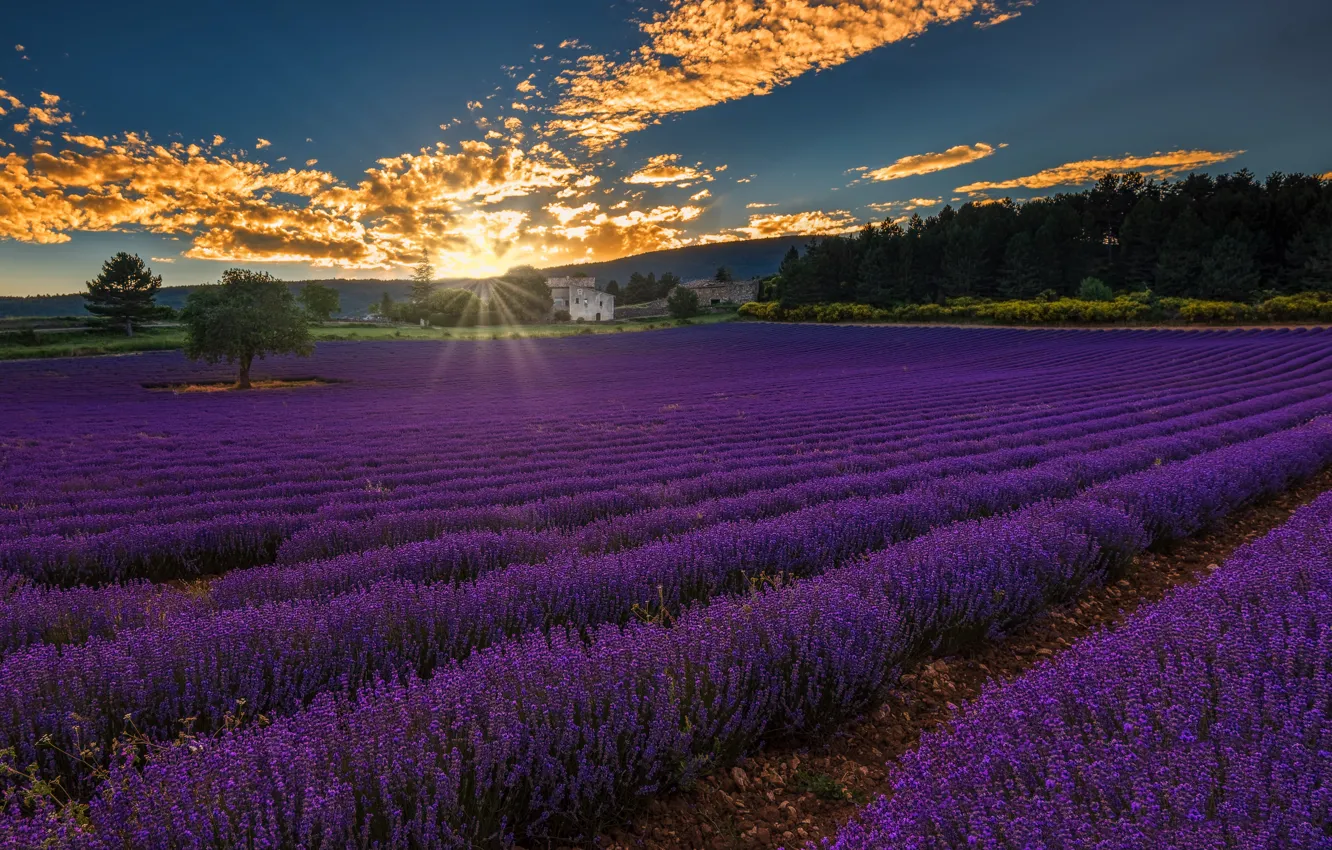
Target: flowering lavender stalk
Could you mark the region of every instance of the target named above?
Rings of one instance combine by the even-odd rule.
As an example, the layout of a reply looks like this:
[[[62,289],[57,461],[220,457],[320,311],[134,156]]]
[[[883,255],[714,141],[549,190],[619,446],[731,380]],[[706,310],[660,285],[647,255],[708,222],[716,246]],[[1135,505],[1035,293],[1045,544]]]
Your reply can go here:
[[[1243,548],[1203,583],[1140,612],[1122,629],[1086,640],[1057,659],[981,697],[950,730],[925,737],[919,750],[903,758],[890,794],[870,806],[828,846],[837,850],[1041,847],[1104,848],[1328,847],[1332,823],[1332,593],[1332,496],[1325,495],[1266,537]]]
[[[141,771],[119,768],[91,809],[91,846],[460,846],[574,834],[618,816],[626,804],[740,754],[769,733],[815,729],[857,709],[913,654],[997,634],[1112,573],[1151,540],[1137,519],[1091,496],[1068,503],[1037,506],[1019,514],[948,527],[858,565],[750,599],[723,599],[685,614],[672,628],[648,623],[594,630],[588,642],[560,631],[501,644],[427,680],[378,687],[353,704],[329,697],[268,727],[228,734],[199,748],[169,750]],[[1325,464],[1332,449],[1332,428],[1321,422],[1253,444],[1140,474],[1139,489],[1160,488],[1180,498],[1144,498],[1130,506],[1143,519],[1160,505],[1178,518],[1191,478],[1229,482],[1228,504],[1240,504]],[[1215,515],[1218,498],[1208,485],[1195,500],[1199,515]]]

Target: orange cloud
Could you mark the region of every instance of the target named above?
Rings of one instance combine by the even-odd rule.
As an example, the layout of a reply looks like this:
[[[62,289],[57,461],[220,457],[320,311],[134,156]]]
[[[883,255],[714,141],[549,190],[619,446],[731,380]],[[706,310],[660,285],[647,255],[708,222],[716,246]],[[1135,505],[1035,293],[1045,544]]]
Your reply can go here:
[[[808,72],[836,66],[883,45],[914,37],[934,25],[951,23],[993,5],[976,0],[858,0],[854,2],[828,3],[817,0],[671,0],[668,9],[639,26],[648,42],[621,62],[599,55],[581,56],[577,69],[556,79],[565,91],[553,111],[561,117],[548,123],[548,131],[570,133],[592,149],[602,148],[664,116],[686,112],[745,97],[764,95]]]
[[[828,211],[813,211],[785,214],[762,214],[750,216],[748,226],[732,229],[734,233],[743,234],[747,238],[766,238],[787,235],[829,235],[853,232],[862,225],[846,210]]]
[[[938,206],[944,202],[942,198],[933,199],[927,198],[914,198],[906,200],[867,204],[868,208],[877,212],[910,211]]]
[[[1229,160],[1244,153],[1244,151],[1214,152],[1199,150],[1179,150],[1171,152],[1140,156],[1127,155],[1116,158],[1092,159],[1068,163],[1027,176],[999,182],[979,182],[959,187],[954,191],[961,193],[974,194],[992,190],[1003,190],[1021,188],[1041,189],[1059,186],[1091,183],[1108,173],[1139,172],[1156,179],[1164,179]]]
[[[352,268],[386,268],[416,262],[425,250],[438,257],[441,268],[471,271],[510,252],[529,216],[525,211],[483,209],[501,201],[575,183],[594,184],[549,147],[526,152],[515,147],[497,149],[480,142],[464,142],[459,153],[438,148],[383,159],[356,185],[342,185],[330,174],[309,169],[279,171],[236,155],[221,156],[197,144],[158,145],[132,132],[116,139],[66,135],[66,141],[83,146],[55,152],[39,151],[28,158],[12,152],[0,160],[0,237],[41,244],[68,241],[71,232],[134,229],[191,237],[187,258],[231,261],[298,261]]]
[[[106,147],[105,141],[99,137],[87,135],[72,135],[68,133],[63,133],[62,137],[66,142],[77,144],[103,151]]]
[[[595,211],[598,205],[589,204],[574,210],[553,206],[546,209],[559,220],[557,224],[532,231],[542,237],[541,254],[543,261],[549,263],[601,257],[615,257],[680,247],[696,243],[696,239],[686,235],[681,225],[697,218],[704,210],[695,206],[658,206],[646,211],[634,210],[616,216]]]
[[[258,138],[256,142],[256,149],[263,149],[271,146],[271,141],[263,138]]]
[[[994,154],[997,148],[984,142],[973,145],[958,145],[938,153],[929,153],[902,157],[891,165],[866,172],[864,177],[875,182],[884,182],[914,176],[932,173],[968,164],[988,157]]]
[[[652,157],[648,160],[647,165],[624,179],[625,183],[644,185],[660,185],[685,183],[698,180],[713,181],[713,176],[706,170],[698,167],[679,164],[680,154],[665,154]]]
[[[45,92],[40,92],[40,96],[43,103],[42,107],[32,106],[28,107],[28,124],[34,122],[45,125],[52,126],[73,121],[71,117],[58,108],[59,96]],[[20,106],[15,100],[14,107]]]

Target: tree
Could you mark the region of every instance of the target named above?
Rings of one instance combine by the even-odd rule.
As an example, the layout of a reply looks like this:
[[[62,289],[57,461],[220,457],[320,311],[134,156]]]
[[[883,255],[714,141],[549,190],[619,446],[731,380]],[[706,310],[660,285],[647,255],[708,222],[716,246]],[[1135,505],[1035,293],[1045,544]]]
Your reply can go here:
[[[618,281],[612,279],[607,285],[605,291],[608,294],[617,297],[620,295],[620,287]]]
[[[1086,301],[1112,301],[1114,297],[1113,291],[1104,281],[1095,277],[1086,277],[1080,283],[1077,295],[1078,299]]]
[[[421,306],[427,302],[435,287],[434,278],[434,269],[427,259],[423,258],[422,262],[415,267],[411,278],[412,282],[411,300]]]
[[[223,361],[238,364],[237,389],[250,389],[250,370],[255,357],[263,358],[269,354],[288,353],[307,356],[313,351],[306,315],[287,286],[267,273],[238,269],[230,269],[224,272],[218,285],[204,287],[191,293],[181,315],[187,334],[185,353],[192,359],[215,363]]]
[[[653,292],[653,300],[660,298],[667,297],[671,291],[683,282],[677,275],[672,272],[665,272],[660,278],[656,280]],[[650,273],[647,279],[651,282],[653,277]]]
[[[683,286],[677,286],[670,294],[667,299],[667,308],[674,319],[686,319],[699,314],[699,299],[697,293]]]
[[[384,291],[378,304],[378,314],[387,319],[392,317],[394,310],[394,302],[389,292]]]
[[[127,336],[132,336],[134,324],[172,315],[170,308],[156,305],[155,298],[161,286],[161,277],[153,274],[140,257],[121,251],[103,263],[100,275],[86,283],[87,291],[83,295],[88,312],[125,326]]]
[[[645,275],[633,271],[623,292],[623,302],[627,305],[653,301],[666,293],[658,294],[658,285],[654,274]]]
[[[326,322],[336,313],[340,311],[340,296],[337,289],[317,283],[309,283],[302,287],[298,297],[305,309],[312,319],[321,322]]]
[[[726,283],[733,281],[733,276],[731,270],[725,266],[721,266],[716,271],[714,278],[716,282]]]
[[[1310,219],[1300,230],[1291,242],[1287,257],[1298,289],[1323,292],[1332,291],[1332,223]]]
[[[1036,258],[1035,242],[1029,232],[1023,231],[1014,235],[1008,242],[999,273],[999,291],[1004,297],[1023,300],[1035,297],[1045,286]]]
[[[499,314],[499,319],[505,323],[526,324],[548,321],[553,309],[553,299],[544,274],[529,265],[512,268],[493,285],[490,307]]]
[[[443,288],[434,292],[423,307],[426,319],[429,324],[436,327],[458,327],[475,326],[481,320],[482,304],[479,298],[468,290],[453,288]]]
[[[1222,237],[1213,244],[1210,254],[1203,260],[1201,277],[1197,284],[1199,295],[1204,298],[1227,301],[1242,301],[1259,288],[1261,277],[1255,265],[1252,252],[1248,243],[1228,235]]]

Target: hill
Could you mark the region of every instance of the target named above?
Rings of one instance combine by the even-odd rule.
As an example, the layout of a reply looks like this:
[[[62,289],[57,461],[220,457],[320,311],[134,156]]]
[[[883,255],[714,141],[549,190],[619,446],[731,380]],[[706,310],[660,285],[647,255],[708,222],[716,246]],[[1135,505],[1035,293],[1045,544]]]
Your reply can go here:
[[[812,237],[803,235],[694,246],[646,253],[604,262],[575,264],[547,268],[542,271],[555,275],[585,274],[597,277],[600,287],[615,279],[623,287],[632,273],[637,272],[644,274],[672,272],[684,280],[711,278],[719,266],[728,266],[736,279],[742,280],[774,274],[786,252],[793,246],[802,250]]]

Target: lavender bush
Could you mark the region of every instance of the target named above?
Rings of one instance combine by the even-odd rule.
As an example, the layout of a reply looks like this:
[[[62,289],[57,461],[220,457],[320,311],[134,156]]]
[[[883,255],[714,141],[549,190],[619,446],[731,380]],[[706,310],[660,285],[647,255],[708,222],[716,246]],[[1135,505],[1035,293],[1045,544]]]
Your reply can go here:
[[[871,806],[830,845],[835,850],[1040,847],[1044,848],[1237,847],[1324,848],[1332,841],[1332,592],[1332,496],[1324,496],[1268,536],[1242,549],[1209,579],[1137,614],[1124,629],[1085,641],[1054,661],[979,699],[950,730],[927,737],[918,751],[904,758],[890,794]]]

